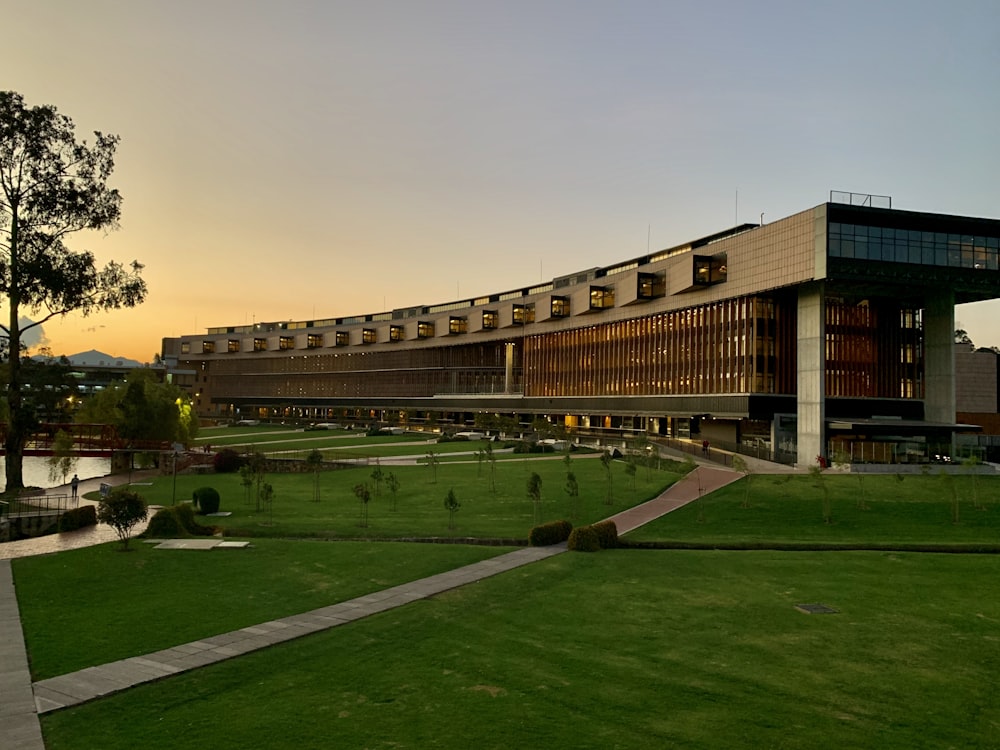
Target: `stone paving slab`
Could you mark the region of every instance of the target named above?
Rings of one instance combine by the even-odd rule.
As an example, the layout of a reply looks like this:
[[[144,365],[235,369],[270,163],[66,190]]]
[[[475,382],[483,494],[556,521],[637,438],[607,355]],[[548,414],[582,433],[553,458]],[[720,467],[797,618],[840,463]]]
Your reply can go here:
[[[10,561],[6,559],[0,561],[0,745],[6,750],[45,750],[35,705],[26,705],[27,698],[34,704],[31,681]]]

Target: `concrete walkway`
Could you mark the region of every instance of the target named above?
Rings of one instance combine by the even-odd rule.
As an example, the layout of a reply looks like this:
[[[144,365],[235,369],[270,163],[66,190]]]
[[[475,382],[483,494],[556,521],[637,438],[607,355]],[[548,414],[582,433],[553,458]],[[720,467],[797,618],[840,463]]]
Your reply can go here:
[[[258,650],[347,623],[560,554],[566,550],[565,544],[548,547],[527,547],[457,569],[300,614],[282,618],[137,657],[133,657],[32,683],[28,664],[9,559],[0,559],[0,739],[3,750],[45,750],[38,715],[47,713]],[[739,478],[739,473],[713,466],[701,465],[654,500],[612,516],[621,535]],[[18,554],[10,553],[10,546],[21,542],[8,543],[7,557],[69,549],[107,541],[93,534],[59,542],[51,549],[17,547]],[[54,536],[72,537],[88,530]]]

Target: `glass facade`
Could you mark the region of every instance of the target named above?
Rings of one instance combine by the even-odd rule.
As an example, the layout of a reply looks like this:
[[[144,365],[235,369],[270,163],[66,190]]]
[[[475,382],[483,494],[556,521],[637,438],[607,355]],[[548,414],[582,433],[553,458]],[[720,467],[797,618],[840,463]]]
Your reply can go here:
[[[528,336],[525,346],[525,396],[588,396],[780,393],[795,393],[795,350],[796,310],[794,297],[745,297],[692,308],[558,332]]]
[[[973,269],[1000,270],[1000,238],[996,237],[871,226],[834,222],[830,222],[828,233],[828,249],[831,257]]]

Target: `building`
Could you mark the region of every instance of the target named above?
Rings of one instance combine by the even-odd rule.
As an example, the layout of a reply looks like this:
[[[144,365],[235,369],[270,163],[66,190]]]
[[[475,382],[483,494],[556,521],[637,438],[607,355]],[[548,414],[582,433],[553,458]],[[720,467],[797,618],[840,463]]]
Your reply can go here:
[[[1000,361],[1000,354],[996,349],[975,347],[966,343],[955,343],[956,403],[957,421],[980,426],[982,435],[960,435],[960,442],[963,448],[974,447],[979,456],[995,462],[1000,461]]]
[[[954,304],[1000,297],[1000,224],[999,220],[894,210],[884,197],[836,194],[831,201],[766,225],[746,224],[641,257],[556,278],[551,282],[469,299],[350,317],[225,327],[163,340],[163,358],[168,365],[195,372],[196,406],[203,416],[324,419],[353,415],[471,424],[476,414],[516,415],[524,422],[540,415],[579,432],[636,431],[696,439],[805,464],[845,451],[862,461],[924,460],[952,442],[956,424]]]

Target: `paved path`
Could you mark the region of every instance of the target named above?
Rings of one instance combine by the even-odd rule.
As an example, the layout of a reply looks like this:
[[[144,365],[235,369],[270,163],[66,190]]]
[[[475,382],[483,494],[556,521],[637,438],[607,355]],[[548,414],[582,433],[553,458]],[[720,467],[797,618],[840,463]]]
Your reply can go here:
[[[5,750],[45,750],[38,715],[50,712],[261,649],[313,633],[329,629],[562,553],[566,544],[545,547],[528,547],[440,574],[297,615],[282,618],[137,657],[133,657],[32,683],[28,664],[9,559],[0,559],[0,745]],[[621,535],[739,478],[739,473],[713,466],[701,465],[657,498],[613,516]],[[99,532],[80,531],[53,536],[72,538],[56,541],[50,549],[41,545],[13,547],[21,542],[0,545],[0,555],[10,557],[56,551],[103,542]],[[81,495],[88,490],[81,481]]]
[[[111,527],[102,524],[98,524],[72,532],[53,534],[10,542],[0,542],[0,560],[51,553],[95,545],[119,539],[116,533]],[[80,481],[78,489],[79,505],[96,505],[98,501],[86,500],[83,495],[92,492],[98,492],[101,484],[107,482],[114,485],[123,484],[128,481],[128,475],[122,474],[109,477],[99,477]],[[151,477],[161,475],[158,471],[132,472],[132,484],[140,484]],[[46,489],[46,494],[70,496],[70,485]],[[133,533],[140,534],[146,527],[142,523]]]

